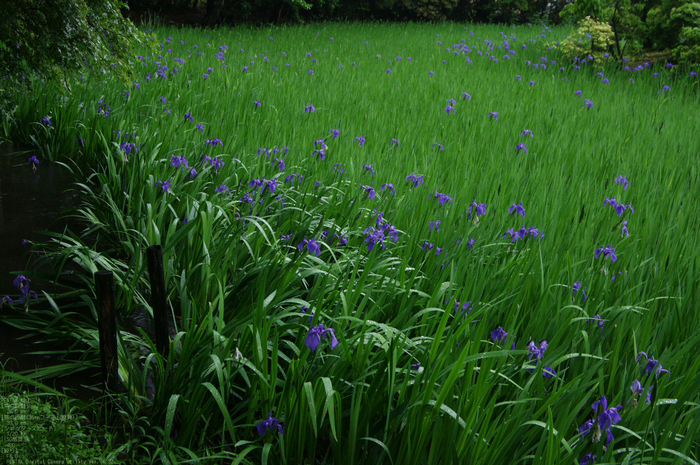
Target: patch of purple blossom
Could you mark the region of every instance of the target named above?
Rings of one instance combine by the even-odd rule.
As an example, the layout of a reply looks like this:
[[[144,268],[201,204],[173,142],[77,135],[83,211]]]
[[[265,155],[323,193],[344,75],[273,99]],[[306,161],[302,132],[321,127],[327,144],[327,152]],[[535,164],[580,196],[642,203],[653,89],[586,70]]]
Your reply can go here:
[[[414,188],[424,183],[424,179],[423,175],[421,175],[417,176],[413,173],[406,177],[406,181],[412,182]]]
[[[309,333],[305,339],[305,344],[312,352],[316,350],[320,344],[322,338],[326,338],[329,333],[331,337],[331,349],[333,349],[338,345],[338,341],[336,338],[334,330],[331,328],[324,328],[324,324],[319,325],[310,327]]]
[[[595,254],[595,258],[598,259],[602,253],[606,259],[609,255],[613,264],[616,260],[617,262],[617,258],[614,247],[613,249],[611,244],[607,246],[596,249]]]
[[[579,281],[574,283],[572,287],[573,291],[572,295],[574,295],[580,290],[582,291],[583,297],[583,302],[587,301],[587,296],[586,292],[587,286],[583,289],[581,289],[581,285],[582,285],[581,281]]]
[[[632,214],[635,212],[630,202],[629,206],[618,202],[615,197],[611,198],[607,198],[604,202],[604,206],[608,204],[614,208],[618,216],[622,217],[625,210],[629,209]]]

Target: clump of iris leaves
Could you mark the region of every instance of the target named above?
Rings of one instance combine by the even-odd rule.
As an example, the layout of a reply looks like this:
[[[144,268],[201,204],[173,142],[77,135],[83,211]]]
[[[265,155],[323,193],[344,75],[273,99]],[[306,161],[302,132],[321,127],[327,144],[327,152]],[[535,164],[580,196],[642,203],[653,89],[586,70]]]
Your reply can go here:
[[[69,95],[49,81],[2,118],[5,138],[40,148],[38,174],[46,163],[60,163],[75,174],[79,204],[72,213],[83,228],[50,234],[31,249],[43,274],[25,271],[17,289],[5,282],[0,293],[16,303],[2,307],[3,320],[83,353],[81,360],[26,375],[40,381],[99,366],[95,271],[113,270],[120,321],[151,312],[146,247],[163,245],[168,301],[176,322],[170,353],[163,358],[146,331],[122,329],[119,342],[119,374],[123,392],[110,396],[130,440],[104,451],[105,458],[167,463],[234,460],[238,463],[698,463],[700,382],[699,333],[698,151],[697,77],[671,64],[655,63],[635,68],[581,57],[568,62],[549,46],[572,32],[540,26],[322,24],[291,28],[214,30],[156,29],[159,54],[144,47],[133,85],[126,86],[106,69],[99,79],[76,80]],[[45,293],[31,281],[37,276],[60,285],[57,292]]]

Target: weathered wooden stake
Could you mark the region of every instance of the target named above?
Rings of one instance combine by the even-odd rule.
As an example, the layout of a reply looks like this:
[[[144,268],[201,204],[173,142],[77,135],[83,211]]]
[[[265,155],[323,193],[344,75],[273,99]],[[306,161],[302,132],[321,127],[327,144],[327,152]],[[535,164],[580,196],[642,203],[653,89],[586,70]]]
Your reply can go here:
[[[168,319],[167,312],[167,304],[165,286],[163,257],[161,245],[156,245],[147,247],[147,256],[151,287],[153,315],[154,319],[154,328],[156,340],[156,346],[157,350],[164,358],[168,358],[170,337],[167,323]]]
[[[110,392],[115,395],[118,391],[118,363],[117,340],[117,325],[114,290],[114,277],[112,271],[98,271],[95,276],[98,293],[99,315],[98,319],[100,352],[101,358],[103,389],[106,393]]]

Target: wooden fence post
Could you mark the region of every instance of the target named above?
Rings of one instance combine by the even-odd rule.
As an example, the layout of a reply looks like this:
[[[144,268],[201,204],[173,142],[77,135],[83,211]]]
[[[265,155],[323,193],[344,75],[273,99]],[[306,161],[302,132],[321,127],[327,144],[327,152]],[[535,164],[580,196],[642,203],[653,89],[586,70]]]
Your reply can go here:
[[[99,316],[98,319],[100,351],[102,372],[103,389],[105,393],[111,392],[113,394],[118,393],[118,363],[117,340],[117,325],[114,290],[114,277],[112,271],[98,271],[95,276],[98,293]]]
[[[151,291],[152,299],[151,304],[153,309],[154,327],[157,351],[166,359],[169,354],[170,337],[168,328],[167,303],[164,276],[164,267],[162,249],[161,245],[156,245],[147,247],[147,256],[151,287]]]

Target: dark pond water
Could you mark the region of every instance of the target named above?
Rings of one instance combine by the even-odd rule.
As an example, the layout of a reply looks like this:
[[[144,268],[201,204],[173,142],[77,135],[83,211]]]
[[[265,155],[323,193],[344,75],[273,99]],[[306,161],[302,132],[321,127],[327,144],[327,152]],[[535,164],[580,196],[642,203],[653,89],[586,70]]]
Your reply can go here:
[[[63,216],[67,210],[76,205],[77,197],[69,191],[74,178],[63,166],[42,160],[38,153],[0,143],[0,296],[7,294],[14,298],[18,292],[11,284],[17,273],[30,269],[30,245],[22,245],[23,241],[37,242],[46,240],[41,231],[63,231],[69,223]],[[61,356],[47,355],[27,355],[28,352],[59,349],[41,344],[41,338],[28,338],[25,333],[0,321],[0,361],[7,371],[22,372],[62,363]],[[80,397],[88,397],[91,391],[82,388],[81,384],[95,384],[94,372],[77,378],[56,380],[55,388],[70,388]],[[41,292],[49,284],[33,279],[31,289]],[[41,161],[35,171],[27,160],[34,154]],[[16,311],[4,307],[0,312]]]

